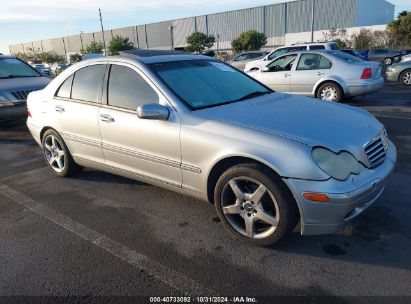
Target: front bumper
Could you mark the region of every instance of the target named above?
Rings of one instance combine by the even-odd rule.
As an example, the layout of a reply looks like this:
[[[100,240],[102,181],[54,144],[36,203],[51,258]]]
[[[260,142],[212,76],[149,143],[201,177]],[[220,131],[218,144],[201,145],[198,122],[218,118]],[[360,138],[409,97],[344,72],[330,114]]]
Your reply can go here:
[[[401,71],[388,71],[387,69],[386,75],[387,81],[391,81],[395,82],[399,81],[399,75]]]
[[[0,106],[0,122],[6,122],[15,120],[26,117],[27,115],[27,107],[25,102],[21,102],[13,105],[5,106]]]
[[[354,97],[355,96],[360,96],[368,94],[379,91],[383,86],[384,84],[384,77],[380,77],[376,79],[366,80],[360,80],[355,82],[351,82],[347,84],[347,90],[345,93],[346,95]]]
[[[306,235],[312,235],[327,234],[336,232],[342,228],[374,203],[382,193],[385,187],[388,178],[394,168],[396,160],[396,148],[390,140],[386,159],[382,164],[375,168],[371,169],[364,168],[359,175],[353,175],[345,181],[338,181],[334,179],[330,179],[325,181],[312,181],[293,179],[283,179],[292,191],[297,203],[300,211],[301,219],[301,234]],[[306,192],[321,193],[329,195],[330,201],[327,203],[323,203],[308,201],[302,195]]]

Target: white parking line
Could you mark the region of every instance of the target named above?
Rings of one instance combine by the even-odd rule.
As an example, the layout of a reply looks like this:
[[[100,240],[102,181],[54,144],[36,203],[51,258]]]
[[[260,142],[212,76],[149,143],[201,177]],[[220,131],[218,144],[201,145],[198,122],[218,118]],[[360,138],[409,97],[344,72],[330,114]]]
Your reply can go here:
[[[6,185],[0,186],[0,193],[21,205],[61,227],[102,249],[108,252],[135,267],[147,273],[151,276],[163,282],[182,293],[190,296],[199,295],[215,295],[216,293],[206,288],[183,274],[169,268],[126,246],[113,240],[106,236],[85,226],[58,212],[40,203],[13,189]]]

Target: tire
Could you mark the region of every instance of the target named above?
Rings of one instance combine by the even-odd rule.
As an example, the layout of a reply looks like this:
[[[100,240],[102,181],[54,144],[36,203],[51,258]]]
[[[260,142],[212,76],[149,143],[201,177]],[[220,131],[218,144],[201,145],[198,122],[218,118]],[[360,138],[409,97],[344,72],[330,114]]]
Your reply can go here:
[[[281,179],[268,169],[258,164],[241,164],[233,167],[224,172],[220,177],[217,182],[214,193],[214,199],[216,211],[224,227],[232,237],[256,246],[262,247],[271,245],[279,241],[289,232],[295,227],[298,222],[298,209],[294,200],[287,190]]]
[[[399,79],[402,84],[406,86],[411,86],[411,69],[406,69],[408,70],[404,70],[400,75]]]
[[[317,93],[317,98],[327,101],[334,102],[340,102],[343,98],[343,92],[341,88],[337,83],[333,82],[327,82],[323,84],[322,84],[318,90]]]
[[[383,61],[384,65],[391,65],[393,63],[393,59],[388,57],[389,58],[385,58]]]
[[[43,155],[46,163],[51,172],[56,175],[60,177],[67,177],[75,174],[81,171],[83,168],[76,164],[71,155],[70,152],[61,136],[54,129],[48,129],[44,134],[42,140]]]

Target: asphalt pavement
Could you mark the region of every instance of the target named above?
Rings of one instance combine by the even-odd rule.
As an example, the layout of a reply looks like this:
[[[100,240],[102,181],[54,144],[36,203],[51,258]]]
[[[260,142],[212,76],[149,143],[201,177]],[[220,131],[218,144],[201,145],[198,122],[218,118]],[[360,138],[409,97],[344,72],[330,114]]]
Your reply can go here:
[[[50,174],[43,161],[40,149],[31,137],[24,124],[0,127],[0,299],[13,299],[17,296],[60,296],[59,302],[73,295],[77,301],[93,302],[94,296],[100,296],[99,301],[117,302],[126,299],[137,301],[150,302],[150,297],[172,297],[191,296],[191,302],[206,301],[195,296],[227,296],[231,302],[234,296],[253,297],[260,302],[275,302],[270,296],[309,296],[309,303],[319,302],[317,296],[332,296],[333,302],[354,303],[364,299],[357,296],[392,296],[385,299],[394,303],[411,300],[411,89],[398,84],[386,84],[382,92],[355,99],[348,104],[364,108],[372,113],[386,126],[389,136],[398,148],[398,163],[381,198],[357,220],[336,234],[323,236],[300,236],[296,231],[283,241],[269,248],[256,248],[231,239],[224,230],[212,205],[159,188],[128,179],[89,169],[70,179],[59,178]]]

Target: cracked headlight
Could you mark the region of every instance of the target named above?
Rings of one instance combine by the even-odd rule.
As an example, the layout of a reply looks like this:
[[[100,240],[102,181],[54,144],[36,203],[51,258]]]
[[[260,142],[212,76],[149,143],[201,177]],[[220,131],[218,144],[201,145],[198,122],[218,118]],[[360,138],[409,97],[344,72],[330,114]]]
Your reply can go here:
[[[343,181],[347,179],[351,174],[359,174],[361,170],[361,166],[353,155],[345,151],[340,152],[337,154],[329,150],[324,148],[319,147],[313,149],[312,154],[314,160],[317,165],[327,174],[331,177],[335,179]]]

